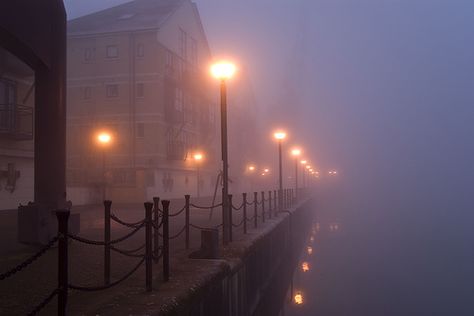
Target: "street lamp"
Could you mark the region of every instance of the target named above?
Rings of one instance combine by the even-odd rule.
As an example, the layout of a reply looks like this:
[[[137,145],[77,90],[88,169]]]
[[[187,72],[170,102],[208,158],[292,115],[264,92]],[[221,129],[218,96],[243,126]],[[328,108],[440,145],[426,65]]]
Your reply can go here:
[[[197,196],[199,199],[200,195],[200,164],[203,159],[204,158],[202,153],[195,153],[193,156],[194,160],[196,161],[197,185]]]
[[[291,154],[294,156],[295,160],[295,200],[298,201],[298,159],[301,154],[301,149],[297,148],[293,148],[295,149],[292,149]]]
[[[222,61],[211,66],[211,73],[216,79],[220,80],[220,90],[221,98],[220,102],[221,110],[221,146],[223,166],[223,174],[222,206],[223,226],[223,241],[226,245],[230,240],[230,222],[230,209],[228,203],[228,162],[227,139],[227,97],[226,80],[230,79],[236,72],[236,66],[230,62]]]
[[[102,200],[105,201],[106,197],[106,186],[105,167],[105,158],[106,150],[110,145],[112,141],[112,135],[108,132],[104,131],[100,131],[96,136],[96,141],[98,145],[102,148]]]
[[[282,143],[283,141],[286,137],[286,133],[283,131],[277,131],[274,133],[274,137],[277,141],[278,143],[278,147],[279,167],[279,199],[278,197],[279,203],[279,208],[280,212],[282,210],[283,196],[282,197],[283,191],[282,168]]]
[[[301,164],[303,165],[302,173],[303,177],[303,188],[307,187],[306,186],[306,174],[305,165],[307,164],[307,160],[301,160]]]

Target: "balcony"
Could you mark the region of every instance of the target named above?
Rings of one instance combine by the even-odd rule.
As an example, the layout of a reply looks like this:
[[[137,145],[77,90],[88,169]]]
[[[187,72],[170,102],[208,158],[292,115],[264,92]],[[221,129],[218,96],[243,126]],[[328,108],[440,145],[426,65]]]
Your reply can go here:
[[[11,139],[18,140],[29,140],[33,139],[34,108],[33,107],[15,104],[0,104],[0,136]]]
[[[180,141],[172,141],[167,143],[167,159],[170,160],[184,160],[186,156],[186,147],[184,142]]]

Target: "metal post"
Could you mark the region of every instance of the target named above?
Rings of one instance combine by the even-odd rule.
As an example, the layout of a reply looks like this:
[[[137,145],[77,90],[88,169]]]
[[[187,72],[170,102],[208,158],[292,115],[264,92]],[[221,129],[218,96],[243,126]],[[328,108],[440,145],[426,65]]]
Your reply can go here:
[[[146,273],[145,277],[146,285],[146,292],[152,292],[152,266],[153,262],[152,247],[152,219],[153,203],[149,202],[144,202],[145,212],[145,267]]]
[[[68,219],[70,214],[69,210],[57,210],[56,215],[58,222],[58,292],[58,316],[66,316],[66,311],[68,292],[68,224]]]
[[[106,197],[106,183],[105,166],[105,148],[102,148],[102,200],[105,201]]]
[[[228,163],[227,140],[227,97],[226,84],[225,80],[221,80],[221,144],[223,167],[223,195],[222,199],[223,209],[223,242],[225,246],[229,242],[230,238],[229,223],[229,214],[230,212],[228,202]]]
[[[243,220],[244,230],[244,234],[247,234],[247,193],[243,193]]]
[[[110,219],[112,201],[108,200],[103,201],[104,207],[104,244],[105,242],[104,249],[104,284],[109,286],[110,282],[111,257],[110,241],[111,237],[111,217]]]
[[[163,254],[163,280],[165,281],[169,281],[169,209],[170,201],[168,200],[162,200],[163,213],[163,217],[162,222],[163,220],[162,228],[163,226],[163,250],[162,248]]]
[[[232,242],[233,240],[232,232],[233,230],[233,215],[232,198],[232,194],[230,194],[228,195],[229,209],[229,241]]]
[[[256,228],[258,227],[258,223],[257,208],[258,207],[257,200],[258,196],[256,195],[259,193],[255,192],[254,193],[254,227]]]
[[[265,223],[265,192],[263,191],[261,192],[262,204],[262,223]]]
[[[278,211],[282,211],[284,207],[283,202],[284,204],[283,188],[283,184],[282,165],[282,142],[283,141],[279,140],[278,145],[279,165],[279,185],[278,204]]]
[[[269,215],[269,219],[273,218],[272,217],[272,191],[269,191],[268,193],[269,197],[268,202],[269,200],[269,209],[268,213]]]
[[[190,245],[190,200],[190,195],[185,195],[185,245],[186,249],[189,249]]]
[[[197,172],[197,197],[200,198],[200,166],[198,161],[196,170]]]
[[[153,218],[154,224],[153,244],[154,248],[154,260],[155,264],[158,263],[159,259],[159,215],[159,204],[160,198],[158,197],[153,197],[154,213],[154,220]]]
[[[298,164],[299,166],[298,161],[298,160],[296,157],[295,162],[295,197],[294,195],[295,199],[295,203],[298,199]]]
[[[277,199],[277,192],[278,191],[274,190],[274,202],[275,216],[278,216],[278,212]]]

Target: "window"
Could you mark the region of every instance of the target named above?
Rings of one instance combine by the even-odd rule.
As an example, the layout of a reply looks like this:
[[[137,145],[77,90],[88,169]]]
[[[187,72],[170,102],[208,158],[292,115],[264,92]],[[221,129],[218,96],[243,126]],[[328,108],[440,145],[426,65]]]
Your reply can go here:
[[[109,58],[118,58],[119,54],[118,47],[115,45],[108,45],[106,49],[106,57]]]
[[[147,171],[146,174],[146,183],[147,187],[154,187],[155,185],[155,176],[153,171]]]
[[[182,29],[180,28],[179,40],[180,56],[184,59],[188,58],[187,57],[187,36],[186,32]]]
[[[83,90],[83,98],[84,100],[88,100],[91,99],[92,95],[91,87],[85,87]]]
[[[136,123],[136,137],[139,138],[143,138],[145,135],[145,124],[143,123]]]
[[[175,90],[175,109],[178,111],[182,112],[183,110],[183,101],[184,103],[183,96],[183,92],[181,89],[177,88]]]
[[[172,67],[172,55],[170,51],[166,51],[165,56],[165,65],[168,67]]]
[[[144,45],[142,44],[138,44],[136,48],[136,56],[139,57],[144,57]]]
[[[118,97],[119,93],[118,92],[118,85],[116,84],[110,84],[106,85],[106,95],[108,98],[117,97]]]
[[[84,60],[86,61],[90,61],[94,60],[95,55],[94,53],[94,49],[90,48],[86,48],[84,51]]]
[[[136,86],[136,97],[139,98],[143,98],[144,96],[144,84],[142,83],[137,83]]]
[[[16,102],[16,84],[15,82],[3,79],[0,78],[0,105],[6,105],[15,104]]]
[[[198,62],[198,58],[197,45],[197,41],[193,38],[189,38],[191,39],[190,55],[190,62],[194,64],[195,66]]]

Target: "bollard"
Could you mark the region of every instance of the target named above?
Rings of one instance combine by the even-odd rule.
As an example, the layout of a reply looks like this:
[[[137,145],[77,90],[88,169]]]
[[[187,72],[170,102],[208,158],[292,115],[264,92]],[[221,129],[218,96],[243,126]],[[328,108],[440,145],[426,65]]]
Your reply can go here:
[[[247,234],[247,193],[243,193],[243,199],[242,197],[243,203],[243,224],[244,234]]]
[[[255,192],[254,193],[254,227],[257,228],[258,226],[257,208],[258,204],[257,206],[257,194],[259,193]]]
[[[268,198],[269,204],[269,209],[268,213],[269,215],[269,219],[273,218],[272,217],[272,191],[270,191],[268,192],[269,196],[269,200]]]
[[[168,200],[162,200],[163,214],[163,249],[162,247],[163,255],[163,280],[165,281],[169,281],[169,209],[170,201]]]
[[[68,219],[70,214],[69,210],[57,210],[56,215],[58,222],[58,316],[66,316],[66,311],[68,292],[68,224]]]
[[[153,244],[154,250],[153,255],[154,259],[153,259],[155,264],[159,262],[159,215],[159,204],[160,198],[158,197],[153,197],[153,202],[154,208],[153,206],[154,212],[153,211],[154,220],[153,218],[154,223],[153,236]]]
[[[233,233],[233,213],[232,194],[228,194],[229,215],[229,241],[232,242],[233,240],[232,231]]]
[[[152,219],[153,203],[149,202],[144,202],[145,212],[145,270],[146,274],[145,275],[146,291],[151,293],[152,289],[152,264],[153,260],[152,249]]]
[[[265,192],[263,191],[261,192],[262,210],[262,223],[265,223]]]
[[[185,195],[185,245],[186,249],[189,249],[190,245],[190,200],[190,195]]]
[[[278,191],[274,190],[274,212],[276,217],[278,214],[277,198],[277,192]]]
[[[105,242],[104,249],[104,285],[110,285],[111,257],[110,241],[111,237],[111,209],[112,201],[108,200],[103,201],[104,207],[104,244]]]

